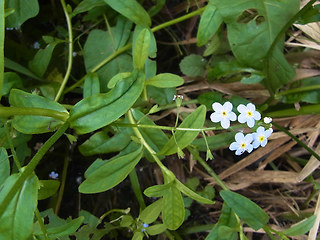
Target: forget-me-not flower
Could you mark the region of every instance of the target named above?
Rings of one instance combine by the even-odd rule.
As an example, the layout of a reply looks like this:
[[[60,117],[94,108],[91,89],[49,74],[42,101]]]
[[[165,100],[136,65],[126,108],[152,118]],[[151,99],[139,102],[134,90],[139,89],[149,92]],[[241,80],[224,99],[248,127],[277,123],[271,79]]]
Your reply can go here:
[[[243,133],[240,132],[236,134],[235,137],[236,142],[234,142],[230,145],[229,149],[233,151],[237,151],[235,153],[236,155],[240,155],[244,153],[246,150],[249,154],[253,149],[253,147],[251,143],[253,139],[253,138],[252,134],[247,134],[245,137]]]
[[[255,120],[259,120],[261,119],[261,115],[256,109],[255,105],[251,103],[248,103],[247,106],[240,104],[237,108],[240,114],[238,117],[238,121],[241,123],[247,123],[248,127],[252,128],[254,126],[255,122]]]
[[[229,128],[230,126],[230,121],[235,121],[237,118],[235,113],[231,111],[233,107],[232,103],[228,102],[226,102],[222,105],[219,103],[216,102],[212,104],[212,107],[215,112],[211,114],[210,118],[212,122],[218,123],[216,122],[221,122],[221,126],[225,129]]]
[[[272,128],[265,130],[265,128],[261,126],[257,129],[257,132],[253,133],[253,144],[252,144],[255,149],[259,147],[260,146],[265,147],[268,141],[267,137],[268,138],[272,134],[273,130]]]
[[[49,178],[54,179],[54,180],[58,179],[59,174],[53,171],[49,174]]]

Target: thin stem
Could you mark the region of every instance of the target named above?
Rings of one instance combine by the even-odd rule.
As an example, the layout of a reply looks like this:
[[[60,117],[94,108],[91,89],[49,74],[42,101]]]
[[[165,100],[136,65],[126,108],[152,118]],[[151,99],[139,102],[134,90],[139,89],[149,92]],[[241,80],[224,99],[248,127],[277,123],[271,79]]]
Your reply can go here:
[[[139,203],[141,211],[142,210],[146,208],[146,205],[142,194],[140,185],[138,177],[136,171],[135,167],[130,173],[129,176],[131,183],[132,188],[137,199]]]
[[[281,96],[290,94],[303,92],[308,91],[312,91],[319,90],[320,88],[320,84],[316,85],[308,86],[303,87],[290,89],[285,91],[281,91],[281,92],[275,94],[275,97],[276,99],[280,97]]]
[[[51,147],[64,133],[68,128],[69,127],[69,123],[67,122],[59,128],[43,145],[34,156],[29,163],[24,169],[24,170],[20,175],[19,177],[13,185],[8,193],[0,204],[0,217],[1,217],[7,207],[10,203],[10,202],[24,182],[32,173],[40,161],[46,153]]]
[[[317,104],[313,105],[301,106],[299,110],[295,109],[296,108],[284,109],[278,111],[268,112],[265,114],[270,117],[285,117],[302,115],[315,114],[319,114],[320,112],[320,104]]]
[[[304,148],[312,155],[317,159],[320,161],[320,156],[310,148],[304,143],[301,141],[289,131],[278,124],[274,122],[272,124],[277,128],[285,133],[298,143],[298,144]]]
[[[273,235],[270,230],[270,227],[266,226],[263,227],[263,228],[266,233],[270,238],[270,239],[275,240],[277,240]]]
[[[229,190],[227,186],[225,184],[218,176],[210,167],[205,160],[202,159],[197,151],[190,147],[187,147],[187,148],[193,156],[205,169],[213,178],[217,183],[223,190]]]
[[[68,32],[69,38],[68,37],[69,45],[68,60],[68,64],[67,68],[66,73],[55,98],[55,101],[59,101],[67,82],[71,73],[72,64],[73,60],[73,37],[71,20],[67,7],[64,0],[61,0],[61,4],[63,8],[64,13],[66,18],[68,28]]]
[[[68,168],[69,164],[69,158],[67,155],[64,160],[64,162],[62,174],[61,184],[59,190],[58,197],[55,210],[55,214],[57,214],[58,215],[60,208],[64,192],[65,186],[67,175]]]
[[[109,211],[105,213],[99,218],[99,222],[101,223],[104,218],[110,214],[115,212],[119,213],[128,214],[130,212],[130,208],[126,208],[128,209],[112,209]]]
[[[1,102],[2,92],[2,88],[4,80],[4,50],[5,32],[5,2],[4,0],[0,0],[0,100]]]
[[[42,218],[38,209],[39,208],[36,208],[35,213],[37,219],[41,229],[44,235],[44,238],[47,240],[49,240],[48,234],[45,227],[44,222]]]
[[[5,129],[7,140],[8,141],[11,152],[12,155],[15,163],[19,171],[20,171],[21,167],[21,165],[18,158],[16,154],[16,152],[13,145],[12,139],[10,135],[9,127],[8,126],[6,122],[5,127]]]
[[[38,108],[34,108],[14,107],[0,107],[0,116],[3,117],[8,117],[18,115],[23,115],[42,116],[51,117],[62,121],[65,122],[69,118],[69,114],[66,112],[61,112],[49,109]]]

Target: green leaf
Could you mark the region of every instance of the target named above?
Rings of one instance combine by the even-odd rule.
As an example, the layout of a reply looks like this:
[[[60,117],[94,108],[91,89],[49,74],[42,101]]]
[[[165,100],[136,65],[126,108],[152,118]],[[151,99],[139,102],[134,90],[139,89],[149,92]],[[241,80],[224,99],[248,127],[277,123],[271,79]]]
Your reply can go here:
[[[89,212],[85,210],[80,210],[79,215],[79,216],[83,216],[84,218],[83,224],[87,224],[92,227],[96,227],[100,222],[99,218],[98,218]]]
[[[171,182],[160,185],[155,185],[150,187],[145,190],[144,189],[144,194],[148,197],[162,197],[166,192],[173,184],[174,183],[172,180]]]
[[[149,235],[154,236],[159,234],[165,231],[167,228],[165,224],[154,224],[156,225],[149,226],[146,230],[146,231]]]
[[[31,236],[33,227],[34,212],[36,208],[37,204],[37,195],[39,184],[37,177],[34,175],[29,177],[28,177],[21,187],[16,193],[12,199],[7,206],[6,209],[0,218],[1,223],[0,226],[0,239],[29,240]],[[0,202],[2,202],[9,191],[14,184],[17,180],[20,174],[14,174],[7,178],[0,192]]]
[[[224,202],[222,207],[221,214],[220,216],[217,224],[227,226],[231,228],[236,228],[238,225],[238,221],[236,216],[233,210]]]
[[[159,153],[159,155],[170,155],[176,153],[178,150],[178,148],[182,149],[189,145],[197,136],[199,132],[200,131],[177,131],[175,134],[175,138],[172,136],[165,146],[163,147]],[[196,109],[196,110],[186,117],[184,121],[180,124],[179,128],[183,128],[196,129],[202,128],[205,120],[206,112],[206,107],[202,105]]]
[[[131,76],[131,72],[122,72],[124,73],[119,73],[115,75],[115,76],[110,79],[110,81],[109,81],[107,86],[111,89],[115,87],[118,82]]]
[[[148,29],[144,28],[144,29],[140,31],[138,36],[133,47],[133,60],[134,68],[141,70],[143,69],[147,58],[148,58],[148,54],[150,45],[150,34]]]
[[[170,230],[175,230],[180,227],[184,220],[185,215],[185,211],[183,199],[180,192],[175,186],[172,186],[167,189],[166,190],[163,196],[162,217],[163,222],[167,227]]]
[[[206,60],[201,56],[199,55],[191,54],[183,59],[179,64],[181,72],[186,75],[189,76],[203,76],[205,71],[206,64]]]
[[[42,200],[52,196],[58,191],[60,184],[60,182],[56,180],[40,180],[39,184],[40,186],[40,188],[38,194],[38,200]]]
[[[41,80],[41,79],[28,69],[18,63],[15,62],[7,58],[4,58],[5,63],[5,67],[9,69],[13,70],[17,72],[25,75],[37,80]]]
[[[214,204],[214,202],[209,199],[203,197],[193,191],[187,187],[178,180],[175,180],[174,186],[180,191],[187,196],[199,202],[199,203],[208,204]]]
[[[37,0],[11,0],[9,1],[5,1],[5,8],[10,8],[14,9],[14,12],[7,17],[6,20],[6,27],[10,27],[11,28],[16,27],[20,28],[20,27],[24,22],[30,18],[34,17],[38,14],[39,10],[39,5]]]
[[[91,73],[91,72],[87,74],[84,82],[83,93],[83,97],[85,98],[93,95],[96,94],[100,93],[100,85],[99,78],[97,73]]]
[[[152,98],[156,103],[160,105],[164,105],[172,103],[174,95],[176,95],[176,89],[174,88],[159,88],[151,86],[147,86],[147,90],[148,96]]]
[[[246,84],[253,84],[261,82],[264,78],[264,76],[257,74],[249,74],[251,75],[247,77],[243,77],[241,80],[241,83]]]
[[[13,72],[5,72],[4,75],[4,81],[2,89],[2,94],[3,96],[8,94],[12,88],[20,89],[24,89],[22,80],[19,75]]]
[[[0,188],[1,186],[9,176],[10,174],[10,164],[6,149],[3,147],[1,147],[0,150]]]
[[[226,133],[222,133],[212,136],[206,137],[208,145],[210,150],[215,150],[229,146],[234,140],[235,133],[233,132],[224,132]],[[192,144],[194,146],[200,151],[205,151],[207,150],[207,146],[205,142],[204,138],[198,138],[193,141]]]
[[[182,85],[183,85],[184,81],[183,78],[182,78],[177,75],[169,73],[161,73],[163,74],[159,74],[151,78],[147,81],[146,80],[146,85],[149,85],[154,86],[160,88],[167,88],[176,87]]]
[[[202,14],[201,16],[197,34],[197,46],[201,46],[207,43],[217,31],[219,28],[222,22],[222,18],[214,5],[209,2],[205,10]]]
[[[123,216],[122,216],[120,224],[121,227],[128,227],[135,223],[135,222],[132,216],[130,215],[125,215]]]
[[[113,29],[112,28],[112,32],[114,36],[114,49],[118,50],[119,49],[125,46],[125,45],[128,41],[132,32],[131,33],[132,25],[133,25],[132,22],[124,17],[120,16],[118,16],[116,25],[113,31]]]
[[[131,240],[142,240],[144,238],[144,234],[140,231],[135,231],[133,236]]]
[[[142,91],[144,83],[144,75],[141,73],[136,73],[134,72],[131,77],[118,82],[117,86],[107,93],[103,94],[97,94],[93,96],[88,97],[79,102],[71,109],[70,114],[70,126],[76,130],[80,134],[88,133],[98,129],[107,125],[111,123],[116,120],[128,111],[131,106],[133,105],[140,95]]]
[[[305,219],[297,224],[296,224],[288,229],[282,231],[282,233],[288,236],[295,236],[302,235],[309,231],[313,226],[316,220],[317,215],[314,215],[310,217],[306,219]]]
[[[148,206],[140,213],[139,218],[139,219],[145,223],[149,224],[153,222],[158,218],[160,214],[162,209],[163,200],[162,198],[154,202]]]
[[[72,17],[76,16],[77,14],[85,12],[90,10],[96,7],[100,7],[106,5],[106,2],[103,0],[82,0],[73,11],[72,13]]]
[[[222,190],[221,192],[220,190],[220,195],[232,210],[244,221],[251,227],[255,230],[257,230],[264,227],[267,223],[269,219],[269,216],[256,204],[247,198],[241,195],[231,191],[226,190]]]
[[[142,146],[137,147],[133,142],[126,148],[130,148],[130,152],[124,155],[118,156],[118,155],[109,160],[99,163],[99,167],[95,166],[93,171],[90,166],[85,173],[86,180],[79,186],[79,191],[82,193],[94,193],[106,191],[115,186],[124,180],[140,160],[142,153]]]
[[[30,134],[36,134],[54,131],[57,127],[61,126],[64,122],[60,120],[50,117],[41,116],[21,115],[22,116],[16,115],[13,120],[13,126],[19,131],[23,133]],[[39,108],[53,110],[63,113],[67,113],[67,110],[63,106],[58,103],[43,97],[33,94],[27,93],[21,90],[13,89],[10,93],[9,97],[9,101],[12,106],[19,107],[31,108],[31,107],[35,108]]]
[[[205,240],[238,240],[238,232],[234,229],[227,226],[217,224],[211,231]]]
[[[147,27],[151,26],[151,21],[150,17],[143,7],[135,0],[125,1],[124,1],[105,0],[106,3],[113,9],[132,21],[133,22],[138,25],[142,25]]]

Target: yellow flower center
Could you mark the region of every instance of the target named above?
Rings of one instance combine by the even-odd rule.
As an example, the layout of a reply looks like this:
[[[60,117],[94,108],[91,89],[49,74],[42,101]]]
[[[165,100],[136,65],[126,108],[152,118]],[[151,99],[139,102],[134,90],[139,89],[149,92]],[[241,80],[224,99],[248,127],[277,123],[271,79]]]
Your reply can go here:
[[[253,114],[251,111],[248,111],[247,114],[250,118]]]
[[[245,148],[246,146],[245,142],[244,144],[243,142],[240,146],[240,148]]]
[[[223,111],[222,114],[223,117],[226,117],[227,116],[227,112],[225,111]]]
[[[259,139],[260,142],[263,142],[265,138],[264,136],[260,136]]]

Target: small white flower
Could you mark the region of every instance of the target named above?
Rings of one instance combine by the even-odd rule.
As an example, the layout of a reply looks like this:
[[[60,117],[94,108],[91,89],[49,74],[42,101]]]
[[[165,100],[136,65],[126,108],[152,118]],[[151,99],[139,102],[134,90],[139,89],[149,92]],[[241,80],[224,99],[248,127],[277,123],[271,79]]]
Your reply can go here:
[[[212,107],[215,112],[211,114],[210,118],[212,122],[218,123],[216,122],[221,122],[221,126],[226,129],[230,127],[230,121],[235,121],[236,119],[237,118],[235,113],[231,111],[233,107],[232,103],[228,102],[226,102],[222,105],[219,103],[216,102],[212,104]]]
[[[35,43],[34,41],[33,48],[36,49],[40,49],[40,43],[36,41]]]
[[[235,138],[236,142],[234,142],[230,145],[229,149],[233,151],[237,151],[235,153],[236,155],[240,155],[246,151],[249,153],[253,150],[253,147],[251,143],[253,139],[253,138],[252,134],[247,134],[245,137],[244,134],[240,132],[235,135]]]
[[[49,175],[49,179],[50,178],[55,180],[58,179],[59,174],[54,172],[53,170]]]
[[[273,130],[274,129],[270,128],[267,130],[265,130],[265,128],[261,126],[257,129],[257,132],[255,133],[253,133],[253,146],[255,149],[259,147],[260,146],[265,147],[268,141],[267,138],[272,134]]]
[[[268,124],[272,122],[272,118],[270,117],[265,117],[263,120],[265,124]]]
[[[259,120],[261,119],[261,115],[260,113],[256,111],[256,108],[254,104],[250,103],[248,103],[247,106],[240,104],[237,108],[240,114],[238,117],[238,121],[241,123],[247,123],[248,127],[252,128],[254,126],[255,122],[255,120]]]

